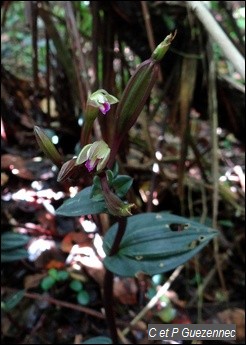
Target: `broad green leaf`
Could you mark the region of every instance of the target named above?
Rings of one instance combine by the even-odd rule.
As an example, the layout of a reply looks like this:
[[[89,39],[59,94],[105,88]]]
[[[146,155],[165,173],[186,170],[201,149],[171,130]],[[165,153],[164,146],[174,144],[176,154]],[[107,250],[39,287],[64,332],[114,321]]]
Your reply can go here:
[[[153,275],[169,271],[188,261],[204,247],[213,238],[219,233],[215,230],[207,227],[199,223],[181,217],[166,213],[144,213],[146,214],[136,215],[128,218],[126,229],[117,254],[110,257],[109,255],[118,227],[116,223],[109,229],[104,238],[103,247],[107,256],[104,260],[104,265],[111,271],[116,274],[124,276],[135,276],[139,271],[149,275]]]
[[[116,177],[113,182],[113,186],[115,189],[116,194],[121,198],[121,197],[125,196],[128,191],[130,188],[133,182],[133,180],[130,176],[124,175],[120,175]]]
[[[102,336],[97,336],[99,337],[94,337],[87,340],[81,343],[82,344],[112,344],[112,340],[110,338]]]
[[[12,309],[21,301],[25,294],[25,290],[22,290],[12,294],[7,300],[3,302],[3,309],[6,311],[10,311]]]
[[[1,250],[6,250],[13,249],[24,246],[26,244],[27,244],[30,239],[30,237],[26,235],[12,232],[8,231],[10,232],[6,232],[1,235]]]
[[[120,198],[124,197],[130,188],[133,182],[133,180],[130,176],[124,175],[120,175],[116,177],[115,177],[113,172],[111,170],[107,170],[107,179],[110,187],[113,187],[116,193]],[[100,178],[96,175],[93,180],[93,183],[91,193],[91,197],[93,201],[100,201],[104,200],[104,198],[100,181]]]
[[[96,175],[93,180],[93,185],[91,187],[91,192],[90,197],[93,201],[97,202],[100,201],[104,201],[104,197],[102,191],[101,183],[100,182],[100,178]]]
[[[67,200],[56,210],[56,214],[59,215],[72,217],[93,214],[105,213],[106,211],[105,201],[94,201],[94,200],[90,198],[91,192],[91,188],[93,187],[87,187],[81,191],[74,196],[74,197]]]
[[[2,251],[1,256],[1,261],[4,262],[10,262],[25,259],[29,256],[27,251],[23,248],[18,248],[14,250],[10,250],[8,251],[6,250]]]
[[[84,290],[81,290],[77,295],[77,300],[79,304],[83,305],[87,305],[89,303],[90,299],[88,292]]]

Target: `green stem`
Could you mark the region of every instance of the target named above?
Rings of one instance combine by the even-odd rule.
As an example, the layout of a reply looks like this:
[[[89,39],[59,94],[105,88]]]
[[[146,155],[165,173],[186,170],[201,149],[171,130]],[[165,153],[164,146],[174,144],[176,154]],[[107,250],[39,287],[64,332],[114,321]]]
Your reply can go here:
[[[107,165],[108,169],[112,169],[113,166],[116,158],[116,156],[118,152],[122,139],[123,138],[115,137],[112,145],[111,150],[110,157]]]
[[[118,218],[118,230],[111,249],[109,256],[113,256],[114,255],[118,252],[120,243],[122,239],[125,232],[127,221],[127,217],[121,217],[123,218]]]
[[[114,274],[106,268],[103,285],[103,299],[105,311],[106,318],[110,332],[113,344],[117,344],[119,343],[116,325],[115,312],[114,307],[113,292],[113,288]],[[113,256],[117,253],[119,249],[120,243],[124,235],[126,229],[127,219],[126,217],[117,217],[118,225],[118,229],[115,237],[110,251],[109,256]],[[100,177],[101,183],[102,188],[105,193],[109,193],[110,191],[108,184],[107,177],[105,171],[104,171],[98,175]]]
[[[116,325],[115,312],[113,305],[114,305],[113,296],[113,282],[114,274],[106,268],[103,285],[103,295],[105,311],[107,321],[113,343],[113,344],[117,344],[119,343]],[[127,217],[122,217],[124,218],[118,218],[118,230],[111,249],[109,256],[115,255],[118,251],[119,249],[120,243],[125,232],[127,221]]]
[[[104,297],[103,295],[105,312],[108,325],[111,335],[111,337],[113,344],[119,344],[117,331],[115,317],[115,312],[113,306],[113,280],[114,276],[112,272],[106,269],[103,285]]]

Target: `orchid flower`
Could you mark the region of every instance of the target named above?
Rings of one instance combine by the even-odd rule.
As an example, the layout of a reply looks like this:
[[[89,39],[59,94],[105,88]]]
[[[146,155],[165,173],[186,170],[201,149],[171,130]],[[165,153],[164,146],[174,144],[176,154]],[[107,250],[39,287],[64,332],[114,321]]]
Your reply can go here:
[[[97,171],[104,169],[108,161],[110,153],[110,149],[106,143],[102,140],[101,141],[97,141],[92,144],[89,144],[83,147],[77,158],[75,165],[79,165],[85,162],[85,165],[88,171],[90,172],[96,168]]]
[[[106,90],[102,89],[100,89],[90,95],[88,101],[88,105],[95,106],[93,107],[99,108],[99,109],[104,116],[110,109],[110,105],[118,102],[118,99],[115,97],[109,94]]]

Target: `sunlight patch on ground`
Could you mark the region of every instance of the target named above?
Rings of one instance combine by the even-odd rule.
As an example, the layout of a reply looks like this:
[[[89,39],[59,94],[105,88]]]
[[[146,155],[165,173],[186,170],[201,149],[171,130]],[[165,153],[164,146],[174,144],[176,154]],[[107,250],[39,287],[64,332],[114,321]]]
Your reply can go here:
[[[29,257],[28,257],[30,261],[34,261],[45,251],[55,247],[55,242],[53,241],[40,238],[39,239],[35,239],[32,241],[31,241],[29,246],[27,250],[29,255]]]
[[[69,255],[66,260],[66,264],[71,264],[75,270],[79,263],[80,264],[84,265],[84,266],[98,269],[102,269],[103,268],[103,264],[102,263],[99,259],[94,250],[90,247],[81,247],[77,244],[72,247],[72,248]]]
[[[84,219],[84,217],[81,217],[79,220],[85,231],[86,232],[88,233],[95,232],[97,228],[95,223],[89,220]]]

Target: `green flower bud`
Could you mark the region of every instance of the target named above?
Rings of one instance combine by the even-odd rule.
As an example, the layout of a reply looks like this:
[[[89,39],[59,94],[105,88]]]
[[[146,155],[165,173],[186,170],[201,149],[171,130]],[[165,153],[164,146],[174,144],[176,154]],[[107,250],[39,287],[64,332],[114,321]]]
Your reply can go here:
[[[62,182],[70,178],[76,177],[75,176],[78,172],[79,166],[75,166],[76,158],[72,158],[74,159],[69,160],[63,164],[59,172],[57,179],[58,182]]]
[[[106,192],[103,191],[103,194],[107,209],[109,213],[115,216],[124,217],[132,215],[131,210],[131,208],[135,206],[134,204],[129,204],[125,203],[116,195],[110,190],[109,190]]]
[[[162,59],[168,50],[171,43],[175,37],[176,35],[176,31],[173,36],[173,34],[168,35],[156,48],[152,54],[151,58],[156,61],[158,61],[162,60]]]
[[[85,166],[90,173],[95,167],[97,167],[97,171],[101,171],[105,168],[109,158],[110,153],[110,149],[106,143],[102,140],[101,141],[97,141],[92,144],[89,144],[83,147],[77,158],[75,165],[79,165],[85,162]]]
[[[133,125],[137,119],[145,104],[147,99],[148,98],[156,80],[158,75],[159,66],[153,59],[148,59],[139,65],[137,69],[132,76],[128,82],[116,110],[116,117],[118,122],[116,128],[117,132],[117,136],[124,137],[125,135]]]
[[[109,213],[115,216],[122,217],[124,217],[132,215],[131,210],[131,208],[136,206],[133,204],[129,204],[125,203],[115,194],[111,191],[109,186],[108,181],[106,174],[103,176],[101,176],[100,180],[104,199],[106,204],[107,209]]]
[[[62,163],[62,157],[54,145],[49,138],[42,129],[38,126],[34,126],[34,133],[38,144],[41,149],[45,154],[56,166],[61,167]]]
[[[173,34],[167,36],[163,42],[156,48],[151,57],[151,58],[141,63],[136,70],[128,82],[124,91],[121,99],[117,107],[116,112],[117,123],[115,140],[120,141],[134,124],[143,108],[157,79],[159,68],[159,62],[163,57],[167,51],[173,38]]]

